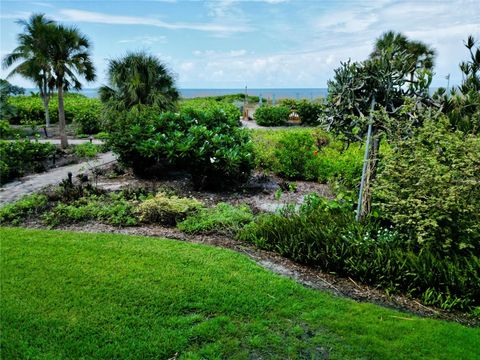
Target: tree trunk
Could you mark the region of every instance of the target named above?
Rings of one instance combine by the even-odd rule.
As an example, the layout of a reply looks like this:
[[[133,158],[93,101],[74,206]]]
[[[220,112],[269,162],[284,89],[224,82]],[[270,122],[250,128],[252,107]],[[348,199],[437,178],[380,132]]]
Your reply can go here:
[[[372,137],[373,138],[373,142],[371,150],[369,156],[364,186],[362,197],[362,210],[359,218],[363,218],[371,212],[372,194],[372,185],[374,180],[375,180],[378,161],[379,148],[380,144],[380,140],[375,132]]]
[[[45,120],[46,128],[49,128],[50,126],[50,122],[49,109],[48,104],[49,106],[49,100],[47,96],[48,95],[44,95],[43,97],[43,101],[45,113]]]
[[[63,92],[63,80],[60,76],[58,79],[58,105],[59,129],[61,144],[61,148],[64,149],[68,146],[68,142],[65,127],[66,122],[65,121],[64,101]]]

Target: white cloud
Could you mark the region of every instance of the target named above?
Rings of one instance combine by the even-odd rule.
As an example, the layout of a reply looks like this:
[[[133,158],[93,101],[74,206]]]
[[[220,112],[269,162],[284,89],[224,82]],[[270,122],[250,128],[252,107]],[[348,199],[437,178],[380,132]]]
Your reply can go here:
[[[225,57],[230,58],[245,56],[247,54],[247,50],[243,49],[238,49],[240,50],[221,51],[211,50],[197,50],[193,51],[193,55],[197,56],[198,57],[217,58],[221,58]]]
[[[173,30],[191,30],[208,32],[226,34],[238,32],[245,32],[250,30],[247,27],[238,25],[236,26],[232,26],[214,23],[183,23],[179,22],[175,23],[166,22],[152,17],[141,17],[114,15],[103,13],[79,10],[75,9],[60,9],[59,12],[60,15],[58,20],[80,22],[122,25],[137,25],[153,26]]]
[[[117,42],[120,43],[137,43],[147,45],[151,45],[155,43],[166,43],[167,38],[165,37],[167,36],[138,36],[140,37],[136,37],[129,39],[123,39]]]

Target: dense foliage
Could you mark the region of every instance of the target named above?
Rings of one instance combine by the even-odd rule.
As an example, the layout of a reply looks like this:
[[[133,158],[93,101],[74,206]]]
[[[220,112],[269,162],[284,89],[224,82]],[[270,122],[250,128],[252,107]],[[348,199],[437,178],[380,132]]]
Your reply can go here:
[[[281,104],[289,107],[291,112],[295,112],[299,115],[302,125],[317,125],[320,123],[320,119],[324,111],[324,104],[320,101],[309,101],[305,99],[299,100],[288,99],[284,99],[280,101],[280,105]]]
[[[480,258],[476,256],[441,256],[425,247],[422,251],[416,251],[400,240],[397,231],[379,228],[372,223],[363,224],[355,222],[352,205],[346,202],[328,201],[313,195],[307,198],[305,203],[298,211],[293,207],[287,207],[277,214],[269,214],[258,217],[254,223],[246,226],[240,235],[241,239],[251,241],[262,248],[275,251],[296,261],[317,266],[325,270],[357,279],[365,283],[383,287],[390,292],[403,291],[413,296],[421,298],[424,303],[437,305],[446,308],[459,308],[468,309],[479,305],[480,293]]]
[[[353,189],[358,185],[361,173],[363,148],[352,146],[346,149],[340,141],[334,140],[331,136],[319,129],[286,129],[277,131],[256,130],[252,131],[256,166],[262,170],[272,172],[290,179],[315,180],[325,183],[340,182],[348,188]]]
[[[127,110],[134,106],[141,105],[145,105],[154,106],[163,110],[173,110],[180,94],[176,88],[174,76],[165,65],[156,56],[141,52],[131,52],[121,58],[109,60],[108,77],[109,84],[100,88],[99,91],[101,100],[113,108],[121,110]]]
[[[448,119],[443,116],[426,121],[424,126],[418,130],[415,136],[398,142],[394,145],[393,150],[383,161],[383,168],[378,177],[374,190],[376,205],[382,216],[392,222],[405,241],[412,242],[413,246],[423,248],[427,247],[433,251],[443,251],[447,253],[457,253],[461,250],[470,250],[479,256],[480,252],[480,139],[457,131],[452,133]]]
[[[75,122],[80,130],[97,130],[100,126],[101,103],[98,99],[92,98],[88,98],[82,95],[73,93],[65,94],[65,114],[67,123]],[[10,124],[16,124],[31,123],[42,124],[44,117],[44,110],[42,100],[36,95],[28,96],[17,96],[8,98],[8,103],[16,108],[16,115],[10,118]],[[49,105],[51,119],[52,123],[58,122],[58,103],[55,96]],[[85,132],[81,131],[78,133],[95,133],[93,132]]]
[[[254,117],[257,124],[261,126],[281,126],[286,125],[289,118],[290,112],[289,107],[280,105],[275,106],[265,105],[255,110]]]
[[[32,141],[25,139],[26,140],[4,141],[6,140],[0,141],[0,183],[4,183],[10,180],[23,175],[27,173],[40,171],[45,168],[45,164],[52,156],[56,152],[56,148],[54,145],[47,143],[40,143],[36,141]]]
[[[149,169],[156,167],[154,174],[161,174],[160,170],[183,169],[190,172],[194,184],[198,187],[209,187],[222,188],[241,184],[248,179],[254,164],[251,139],[248,132],[238,127],[238,117],[231,117],[220,107],[210,107],[204,110],[186,108],[177,113],[168,112],[160,114],[158,109],[147,107],[136,108],[129,111],[119,112],[110,112],[109,121],[111,133],[108,142],[113,151],[119,155],[120,161],[129,166],[139,173],[145,173]]]

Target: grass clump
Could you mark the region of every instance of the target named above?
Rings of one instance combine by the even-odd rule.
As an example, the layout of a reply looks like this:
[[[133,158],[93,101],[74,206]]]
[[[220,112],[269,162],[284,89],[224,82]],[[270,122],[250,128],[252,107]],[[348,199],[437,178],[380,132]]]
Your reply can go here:
[[[214,208],[205,208],[201,209],[197,212],[190,215],[176,226],[183,232],[191,234],[216,232],[234,236],[237,233],[247,224],[253,221],[254,216],[248,205],[238,205],[236,206],[225,203],[218,203]]]
[[[181,197],[174,195],[169,195],[163,192],[160,192],[153,197],[144,201],[137,207],[136,212],[138,214],[140,222],[151,223],[161,223],[170,225],[174,225],[178,222],[184,219],[190,214],[198,210],[202,207],[202,203],[196,199]]]

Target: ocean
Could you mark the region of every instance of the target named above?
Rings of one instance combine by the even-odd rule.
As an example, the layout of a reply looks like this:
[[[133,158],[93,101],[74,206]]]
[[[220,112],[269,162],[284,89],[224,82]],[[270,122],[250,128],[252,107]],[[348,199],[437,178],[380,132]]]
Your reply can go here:
[[[251,89],[247,89],[247,95],[262,96],[263,99],[273,99],[274,96],[276,100],[284,98],[303,99],[313,99],[321,97],[326,97],[327,93],[327,88],[253,88]],[[240,88],[236,89],[203,89],[181,88],[179,90],[183,98],[190,98],[212,96],[227,95],[232,94],[245,93],[245,89]],[[78,92],[92,99],[98,97],[98,88],[85,88]],[[38,89],[28,88],[25,90],[28,95],[31,91],[38,92]]]

